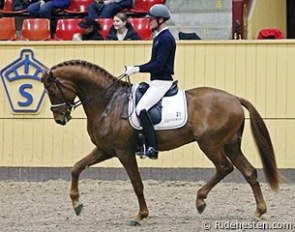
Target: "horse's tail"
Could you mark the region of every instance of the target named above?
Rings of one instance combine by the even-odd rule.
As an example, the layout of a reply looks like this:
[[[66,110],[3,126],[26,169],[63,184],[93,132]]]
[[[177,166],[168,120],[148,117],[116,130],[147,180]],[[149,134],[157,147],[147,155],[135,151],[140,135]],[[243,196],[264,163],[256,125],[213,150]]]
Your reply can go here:
[[[259,151],[260,156],[262,161],[264,173],[267,181],[273,191],[278,191],[279,189],[280,177],[276,162],[273,146],[270,137],[268,130],[262,118],[253,105],[248,101],[239,97],[239,100],[244,107],[249,111],[250,117],[250,121],[252,132],[254,139]]]

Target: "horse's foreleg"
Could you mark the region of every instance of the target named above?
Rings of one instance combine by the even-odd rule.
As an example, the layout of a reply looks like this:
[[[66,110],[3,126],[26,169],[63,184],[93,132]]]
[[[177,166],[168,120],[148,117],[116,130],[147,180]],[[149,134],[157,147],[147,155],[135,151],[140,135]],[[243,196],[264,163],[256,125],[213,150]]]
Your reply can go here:
[[[120,161],[124,167],[130,179],[135,193],[138,199],[139,207],[139,211],[129,223],[129,225],[130,225],[134,226],[139,225],[140,221],[145,218],[148,217],[149,212],[146,203],[144,196],[143,189],[143,185],[142,181],[138,168],[137,162],[134,154],[129,152],[117,152],[118,157]]]
[[[255,199],[257,207],[254,216],[255,219],[260,219],[262,215],[266,213],[267,209],[267,207],[263,197],[259,182],[258,183],[257,176],[257,172],[256,170],[249,162],[245,157],[239,147],[236,152],[229,156],[230,159],[234,166],[242,173],[246,180],[250,185],[254,194]]]
[[[208,151],[204,149],[202,149],[210,160],[213,162],[216,168],[216,172],[214,176],[203,186],[198,190],[197,195],[196,206],[199,213],[203,213],[204,210],[206,206],[206,204],[204,200],[205,198],[206,200],[207,196],[213,187],[218,183],[227,175],[234,170],[233,166],[228,160],[225,155],[223,151],[223,149],[219,149],[213,150]]]
[[[78,216],[80,214],[82,210],[83,204],[79,203],[79,192],[78,183],[80,174],[85,168],[108,159],[109,157],[105,155],[100,151],[96,148],[91,152],[91,153],[81,160],[76,163],[73,168],[71,173],[72,179],[70,193],[70,195],[75,212]]]

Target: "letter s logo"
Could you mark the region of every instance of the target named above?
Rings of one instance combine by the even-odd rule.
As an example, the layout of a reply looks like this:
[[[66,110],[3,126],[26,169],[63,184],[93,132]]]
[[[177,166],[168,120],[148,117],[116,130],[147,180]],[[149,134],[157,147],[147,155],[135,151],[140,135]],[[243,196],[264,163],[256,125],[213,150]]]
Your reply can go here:
[[[26,89],[32,89],[32,85],[30,84],[24,84],[22,85],[21,85],[19,89],[19,92],[25,99],[26,97],[26,101],[20,102],[22,101],[18,101],[18,105],[24,107],[31,105],[33,101],[33,98],[31,94],[26,91]]]
[[[22,49],[19,58],[17,58],[5,67],[2,70],[0,66],[0,74],[11,109],[13,114],[21,113],[28,114],[38,114],[40,107],[43,102],[46,92],[44,87],[41,82],[41,78],[44,70],[49,69],[37,60],[34,56],[33,50],[29,49]]]

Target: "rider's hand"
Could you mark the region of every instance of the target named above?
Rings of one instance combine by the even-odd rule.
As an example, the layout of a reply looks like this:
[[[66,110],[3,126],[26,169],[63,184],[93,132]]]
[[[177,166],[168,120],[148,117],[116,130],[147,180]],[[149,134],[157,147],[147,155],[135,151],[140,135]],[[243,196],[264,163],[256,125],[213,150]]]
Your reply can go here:
[[[140,67],[132,66],[125,66],[124,74],[129,76],[133,74],[138,73],[140,71],[139,68]]]
[[[40,2],[40,7],[41,7],[46,3],[44,2],[46,1],[42,0]]]

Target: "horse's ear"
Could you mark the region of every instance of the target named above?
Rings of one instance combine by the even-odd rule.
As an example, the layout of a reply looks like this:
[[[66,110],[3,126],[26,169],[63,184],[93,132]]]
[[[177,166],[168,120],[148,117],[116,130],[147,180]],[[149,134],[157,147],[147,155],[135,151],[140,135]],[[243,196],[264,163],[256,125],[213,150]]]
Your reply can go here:
[[[47,69],[43,71],[43,75],[41,79],[41,82],[45,83],[45,82],[49,83],[54,81],[54,77],[52,71],[49,69]]]

